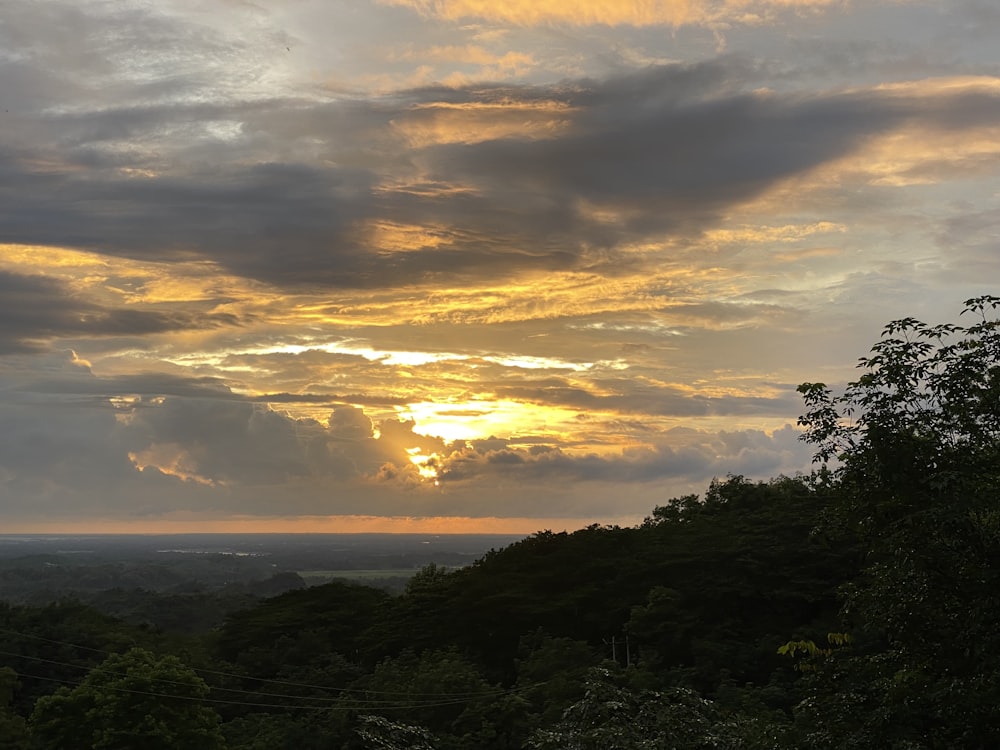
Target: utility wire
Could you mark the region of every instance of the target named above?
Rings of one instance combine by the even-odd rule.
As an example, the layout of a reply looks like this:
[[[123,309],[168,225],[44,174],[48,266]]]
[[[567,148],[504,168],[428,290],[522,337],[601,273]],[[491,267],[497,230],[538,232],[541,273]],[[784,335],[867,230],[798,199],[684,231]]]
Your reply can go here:
[[[353,704],[320,706],[302,705],[274,704],[254,702],[234,701],[195,696],[188,696],[139,690],[108,685],[90,685],[96,690],[100,690],[142,695],[151,697],[207,703],[248,707],[321,711],[350,711],[366,709],[389,710],[402,710],[459,705],[470,701],[466,699],[457,699],[432,703],[408,704],[393,704],[377,702],[370,703],[358,702]],[[18,673],[18,678],[22,677],[79,686],[85,684],[83,680],[74,680],[22,673]]]
[[[429,693],[398,691],[369,690],[362,688],[341,688],[259,678],[219,671],[192,668],[196,672],[283,685],[358,695],[354,702],[373,707],[405,699],[410,702],[395,707],[422,707],[467,702],[479,699],[495,698],[522,692],[545,683],[539,683],[514,688],[475,692],[439,692]],[[128,676],[124,673],[99,666],[93,667],[1,650],[0,655],[78,669],[102,672],[119,676]],[[290,699],[333,702],[343,700],[336,697],[315,697],[278,693],[254,691],[218,686],[208,686],[213,690],[232,693]],[[1,628],[0,633],[4,633],[77,648],[110,656],[116,653]],[[188,686],[190,684],[164,678],[153,677],[158,682]],[[37,678],[80,684],[71,680],[62,680],[34,675],[24,675]],[[271,705],[217,700],[213,702],[232,703],[243,705]],[[386,699],[370,698],[377,695],[394,696]]]
[[[197,667],[190,667],[197,672],[207,674],[273,684],[327,691],[334,690],[344,693],[356,693],[364,695],[381,695],[407,697],[416,696],[441,697],[489,696],[490,692],[476,693],[465,692],[449,693],[414,693],[403,691],[369,690],[361,688],[334,687],[256,677],[248,675],[214,670]],[[38,640],[58,645],[62,645],[109,656],[118,653],[35,635],[0,627],[0,633]],[[492,694],[499,695],[527,689],[534,686],[497,690]],[[67,666],[78,667],[79,665],[62,663]],[[255,691],[245,691],[254,694],[262,694]],[[231,690],[228,688],[216,688],[222,690]]]
[[[473,701],[477,699],[501,697],[528,689],[523,687],[505,690],[458,693],[414,693],[396,692],[392,695],[413,697],[406,705],[412,707],[420,707]],[[253,691],[207,685],[211,690],[255,696],[326,702],[343,704],[343,699],[333,698]],[[104,668],[100,666],[91,668],[84,665],[80,665],[38,657],[29,656],[0,650],[0,655],[18,658],[77,669],[99,672],[118,677],[129,677],[129,673]],[[372,699],[359,697],[354,699],[354,703],[376,707],[394,702],[389,699]],[[191,687],[191,683],[159,677],[148,677],[153,682]],[[63,678],[47,678],[36,675],[26,675],[41,679],[68,682],[72,684],[82,684],[82,682]],[[375,691],[355,690],[366,695],[379,694]],[[264,705],[237,701],[231,701],[240,705]],[[393,699],[402,706],[401,698]],[[330,691],[338,688],[325,688]]]

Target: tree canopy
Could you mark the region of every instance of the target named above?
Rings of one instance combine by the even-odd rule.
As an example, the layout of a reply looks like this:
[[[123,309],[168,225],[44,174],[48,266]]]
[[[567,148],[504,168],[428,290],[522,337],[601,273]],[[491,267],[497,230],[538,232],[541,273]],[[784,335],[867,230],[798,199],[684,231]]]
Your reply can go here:
[[[144,649],[134,648],[123,654],[112,654],[98,667],[91,670],[78,686],[72,689],[62,687],[55,694],[38,699],[31,717],[32,734],[45,746],[65,750],[117,750],[140,747],[146,750],[175,750],[179,748],[196,748],[207,750],[224,747],[218,714],[202,702],[209,694],[209,685],[175,656],[159,657]]]
[[[927,325],[910,317],[887,324],[882,338],[859,364],[864,373],[837,396],[821,382],[801,385],[808,411],[801,419],[806,439],[817,446],[816,459],[831,466],[838,486],[837,500],[827,513],[828,522],[856,533],[866,548],[864,575],[842,590],[845,625],[857,633],[856,648],[836,650],[807,707],[814,744],[821,747],[980,748],[1000,746],[1000,587],[1000,325],[996,318],[1000,297],[969,299],[962,313],[972,319],[970,325]]]

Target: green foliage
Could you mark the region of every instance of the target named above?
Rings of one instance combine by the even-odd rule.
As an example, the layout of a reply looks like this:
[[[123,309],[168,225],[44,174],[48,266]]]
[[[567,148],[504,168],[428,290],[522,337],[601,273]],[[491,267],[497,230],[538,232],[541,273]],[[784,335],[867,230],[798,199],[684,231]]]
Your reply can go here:
[[[158,657],[148,651],[136,648],[122,655],[112,655],[96,668],[74,689],[60,688],[55,694],[38,699],[31,717],[32,734],[43,746],[65,750],[115,750],[140,747],[146,750],[173,750],[184,746],[206,750],[225,747],[219,727],[219,715],[201,702],[208,696],[209,688],[198,675],[173,656]]]
[[[632,690],[616,684],[613,673],[606,669],[594,669],[588,678],[584,697],[567,709],[562,720],[554,728],[537,730],[527,745],[532,750],[652,750],[656,748],[670,748],[674,750],[711,750],[734,746],[726,735],[725,726],[714,705],[691,690],[679,688],[664,691]]]
[[[233,612],[253,606],[257,603],[251,595],[241,592],[218,592],[162,593],[138,589],[112,589],[88,597],[87,602],[100,611],[129,622],[171,632],[193,635],[207,633],[222,625],[227,615]]]
[[[527,701],[538,725],[545,726],[554,724],[569,706],[583,697],[588,673],[602,661],[596,650],[587,643],[567,638],[549,636],[540,630],[522,637],[517,662],[517,686],[521,690],[520,695]]]
[[[218,636],[218,647],[222,655],[231,660],[237,660],[244,654],[251,655],[256,651],[271,652],[282,639],[308,631],[312,634],[315,649],[311,654],[305,651],[300,652],[299,659],[309,659],[314,653],[335,651],[353,658],[363,648],[365,631],[373,625],[390,597],[380,590],[355,584],[336,581],[320,586],[292,591],[265,601],[258,606],[230,615]],[[254,676],[274,676],[270,674],[255,673]]]
[[[632,658],[663,677],[664,684],[685,684],[708,693],[718,687],[724,671],[740,682],[766,683],[775,669],[785,669],[774,649],[798,629],[827,631],[835,628],[837,586],[855,574],[857,552],[837,539],[811,533],[829,498],[829,489],[817,478],[781,478],[768,482],[753,482],[739,476],[713,483],[703,501],[691,495],[656,510],[641,528],[591,526],[573,533],[542,532],[486,556],[473,566],[451,572],[425,570],[370,633],[368,652],[395,654],[408,647],[418,651],[451,643],[484,667],[487,679],[508,683],[518,679],[515,663],[521,656],[521,637],[537,631],[583,643],[611,658],[610,639],[622,645],[615,656],[624,665],[626,630]]]
[[[799,640],[797,641],[790,641],[784,644],[777,649],[777,653],[781,655],[794,656],[797,654],[803,654],[814,658],[820,656],[828,656],[832,654],[832,649],[828,648],[820,648],[812,640]],[[852,637],[846,633],[829,633],[826,638],[831,646],[844,646],[852,643]]]
[[[790,641],[784,644],[776,650],[779,655],[795,658],[804,657],[794,665],[798,671],[807,672],[817,671],[819,663],[833,655],[833,647],[842,647],[847,646],[854,640],[849,633],[830,633],[826,636],[830,647],[820,648],[813,640],[800,640]]]
[[[136,645],[154,647],[159,640],[154,633],[127,624],[99,612],[93,608],[74,600],[64,600],[41,607],[13,606],[0,602],[0,632],[3,638],[4,661],[12,666],[21,676],[21,686],[13,696],[13,706],[16,713],[24,718],[29,715],[36,699],[51,692],[59,682],[77,682],[85,672],[98,664],[109,652],[120,651]]]
[[[310,739],[316,739],[307,722],[294,714],[254,713],[225,722],[221,728],[229,750],[304,750],[311,746]]]
[[[470,567],[443,574],[421,575],[411,583],[408,593],[393,602],[391,613],[372,634],[371,650],[384,649],[393,655],[408,647],[418,650],[439,646],[441,642],[453,644],[483,664],[490,680],[512,681],[521,636],[539,629],[573,639],[596,642],[611,633],[620,631],[632,602],[642,599],[649,582],[641,575],[633,575],[638,559],[636,545],[642,543],[636,530],[595,526],[570,534],[541,532],[500,551],[492,552]]]
[[[361,726],[356,730],[364,743],[365,749],[378,750],[436,750],[433,737],[430,732],[423,728],[391,721],[379,716],[368,715],[360,717]]]
[[[16,672],[8,667],[0,667],[0,750],[21,750],[29,747],[29,737],[27,723],[11,709],[11,705],[14,693],[19,686]]]
[[[430,563],[416,572],[408,581],[405,587],[405,593],[411,595],[418,595],[425,592],[432,592],[437,588],[447,579],[448,573],[447,569],[434,563]]]
[[[333,708],[309,708],[318,704],[303,700],[290,702],[285,710],[271,709],[265,712],[248,713],[225,722],[221,727],[229,750],[328,750],[332,748],[358,748],[347,712]],[[276,699],[272,696],[261,695],[261,700],[273,704]],[[288,685],[272,685],[270,689],[286,690]]]
[[[16,640],[17,650],[36,659],[51,651],[59,664],[32,663],[39,675],[79,681],[80,669],[93,667],[100,652],[76,649],[71,643],[112,651],[135,640],[186,654],[185,661],[221,671],[211,679],[228,703],[219,704],[225,738],[232,750],[351,748],[399,740],[395,732],[426,729],[436,750],[521,750],[533,732],[566,730],[564,714],[587,697],[587,671],[603,661],[613,670],[630,663],[614,687],[640,702],[654,694],[711,698],[712,725],[727,737],[741,737],[742,747],[772,748],[787,729],[783,713],[799,699],[796,685],[804,676],[775,650],[790,637],[805,639],[834,629],[835,587],[854,576],[856,552],[836,536],[811,533],[832,493],[829,477],[821,475],[756,482],[733,476],[711,484],[703,499],[692,496],[669,502],[637,528],[591,526],[571,534],[541,532],[458,571],[427,565],[395,599],[375,589],[340,582],[287,593],[228,615],[222,628],[209,637],[163,640],[148,630],[135,630],[78,604],[13,613],[7,624],[49,640]],[[142,610],[166,622],[168,598],[118,590],[106,594],[107,603],[132,616]],[[75,720],[65,690],[40,704],[39,731],[53,733]],[[202,593],[178,594],[178,613],[196,605]],[[35,697],[22,694],[17,712],[26,717]],[[651,713],[637,708],[639,724],[656,728]],[[368,735],[357,731],[363,715],[382,717],[366,724]],[[36,691],[51,690],[51,682],[29,682]],[[217,617],[220,610],[205,606],[204,617]]]
[[[454,649],[425,651],[419,655],[407,650],[397,657],[382,660],[370,676],[355,684],[362,689],[374,715],[388,710],[393,718],[406,724],[431,728],[438,737],[436,748],[459,750],[467,747],[490,748],[509,710],[506,692],[501,688],[491,685],[483,678],[476,666],[465,659]],[[379,702],[385,707],[381,712],[378,708]]]
[[[799,714],[815,747],[980,748],[1000,746],[1000,638],[995,627],[1000,618],[1000,535],[996,518],[1000,496],[1000,325],[995,317],[1000,298],[983,297],[967,301],[964,313],[977,320],[966,327],[948,324],[929,326],[909,317],[889,324],[870,355],[859,362],[864,373],[838,397],[818,382],[800,386],[808,411],[800,420],[821,461],[832,462],[839,498],[828,514],[829,523],[855,532],[867,549],[865,574],[843,590],[843,613],[857,648],[841,650],[818,676]]]
[[[645,577],[653,583],[641,604],[632,606],[628,629],[644,666],[711,695],[725,675],[738,683],[768,684],[774,671],[783,668],[774,650],[794,631],[825,632],[835,627],[837,586],[855,575],[859,552],[840,535],[814,533],[815,525],[830,501],[830,488],[824,476],[775,479],[769,482],[753,482],[737,475],[711,484],[703,502],[690,495],[657,509],[644,525],[653,574]]]

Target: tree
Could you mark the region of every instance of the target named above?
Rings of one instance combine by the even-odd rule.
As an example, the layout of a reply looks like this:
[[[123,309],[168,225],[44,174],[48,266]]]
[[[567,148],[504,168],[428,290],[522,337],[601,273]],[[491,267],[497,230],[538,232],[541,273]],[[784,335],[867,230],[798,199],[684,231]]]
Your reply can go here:
[[[291,591],[267,600],[255,607],[229,614],[218,635],[218,651],[223,658],[239,662],[248,657],[255,662],[254,652],[273,652],[282,640],[309,631],[311,640],[315,645],[312,652],[298,649],[299,664],[307,664],[320,652],[336,651],[354,660],[364,644],[363,634],[378,618],[389,597],[384,591],[338,580],[323,585]],[[275,675],[254,670],[253,677],[271,677]]]
[[[202,702],[209,692],[208,686],[195,672],[173,656],[158,657],[145,649],[134,648],[124,654],[114,654],[88,673],[84,680],[74,689],[62,687],[55,694],[38,699],[30,721],[33,735],[43,746],[68,750],[118,750],[141,747],[145,750],[174,750],[178,748],[220,749],[225,747],[217,713]]]
[[[587,643],[562,637],[549,636],[540,629],[521,638],[517,663],[517,684],[521,696],[530,704],[532,725],[547,726],[557,722],[567,707],[584,696],[586,675],[602,661],[600,653]]]
[[[360,726],[357,731],[365,745],[366,750],[370,748],[374,750],[435,750],[433,737],[429,731],[423,728],[391,721],[383,717],[371,715],[360,716]]]
[[[10,706],[15,691],[18,687],[17,675],[14,670],[9,667],[0,667],[0,750],[20,750],[28,747],[28,731],[27,726],[23,719],[11,710]]]
[[[725,722],[714,705],[690,689],[676,688],[661,691],[632,689],[616,684],[615,674],[605,668],[593,668],[587,680],[585,697],[568,707],[561,721],[553,729],[537,729],[527,745],[533,750],[641,750],[656,748],[670,748],[674,750],[714,750],[743,747],[733,730],[735,725]]]
[[[953,748],[1000,747],[1000,565],[1000,323],[996,320],[1000,297],[981,297],[967,301],[963,313],[977,319],[966,327],[950,324],[928,326],[910,317],[887,324],[882,338],[858,366],[865,372],[838,396],[820,382],[800,385],[807,409],[799,423],[806,427],[805,439],[817,446],[816,460],[832,467],[839,492],[827,522],[856,533],[867,549],[864,576],[843,590],[843,614],[857,646],[835,651],[818,674],[811,698],[803,704],[800,716],[816,747]]]
[[[411,650],[406,650],[396,658],[387,658],[378,664],[371,675],[355,685],[366,691],[364,701],[372,716],[388,711],[393,720],[388,724],[370,718],[365,720],[366,741],[373,742],[379,730],[394,727],[427,728],[436,738],[432,744],[442,750],[472,747],[487,748],[495,745],[494,741],[507,715],[507,691],[486,682],[477,668],[454,649],[437,651],[425,651],[418,655]],[[359,699],[354,695],[344,698],[344,706],[356,706]]]
[[[818,516],[831,499],[821,477],[782,477],[758,483],[737,475],[721,480],[714,480],[702,500],[695,496],[681,497],[655,509],[641,530],[649,538],[650,558],[660,575],[646,577],[652,584],[642,603],[632,606],[628,629],[634,654],[649,670],[672,677],[663,684],[683,684],[707,695],[716,693],[724,683],[768,685],[777,670],[786,671],[774,647],[792,635],[808,637],[836,629],[836,586],[857,574],[856,550],[842,537],[812,533]],[[783,707],[789,708],[797,697],[789,693]]]

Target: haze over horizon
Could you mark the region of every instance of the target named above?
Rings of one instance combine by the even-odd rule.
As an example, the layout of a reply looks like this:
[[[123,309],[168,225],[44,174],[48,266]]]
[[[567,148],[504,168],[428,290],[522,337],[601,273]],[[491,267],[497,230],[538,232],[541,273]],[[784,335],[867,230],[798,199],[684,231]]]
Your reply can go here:
[[[0,29],[0,526],[4,532],[379,531],[518,533],[637,521],[671,497],[703,491],[711,479],[732,473],[760,479],[810,470],[810,447],[798,441],[799,382],[843,384],[889,320],[912,316],[930,322],[955,320],[964,299],[996,291],[1000,273],[1000,6],[986,0],[655,0],[651,2],[427,0],[253,2],[5,0]]]

